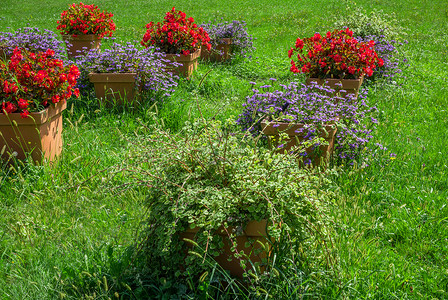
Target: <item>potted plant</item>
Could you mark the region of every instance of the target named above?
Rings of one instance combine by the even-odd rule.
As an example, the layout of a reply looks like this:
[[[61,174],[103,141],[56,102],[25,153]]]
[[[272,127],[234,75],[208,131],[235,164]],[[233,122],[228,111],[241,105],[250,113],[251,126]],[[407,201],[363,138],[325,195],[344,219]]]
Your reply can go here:
[[[35,53],[40,52],[44,52],[49,49],[54,50],[54,58],[61,59],[65,59],[65,47],[62,41],[58,40],[57,36],[53,31],[44,29],[43,31],[38,28],[32,27],[23,27],[25,28],[20,28],[13,32],[0,32],[0,51],[3,49],[3,56],[0,52],[0,58],[10,58],[13,52],[16,47]]]
[[[263,134],[267,137],[272,148],[279,152],[293,154],[302,160],[301,164],[315,166],[328,163],[333,151],[335,136],[342,118],[353,118],[353,111],[357,107],[352,96],[333,96],[334,89],[316,84],[304,85],[294,82],[277,90],[271,91],[272,85],[260,86],[261,90],[255,89],[253,95],[247,98],[243,112],[236,122],[241,125],[245,131],[249,131],[254,135]]]
[[[186,125],[178,135],[173,135],[155,124],[135,140],[136,144],[129,149],[131,156],[125,168],[129,173],[124,174],[131,184],[138,184],[147,187],[148,217],[146,221],[147,227],[143,234],[143,251],[152,274],[157,277],[191,275],[201,274],[211,266],[203,261],[213,258],[232,275],[241,278],[246,271],[258,273],[268,266],[268,260],[272,258],[275,244],[280,237],[289,237],[300,240],[314,239],[308,229],[324,219],[326,192],[316,193],[320,186],[319,178],[300,168],[292,157],[272,152],[264,147],[256,147],[243,133],[232,127],[233,120],[228,120],[225,125],[218,121],[197,120]],[[196,255],[189,255],[187,250],[194,251]]]
[[[345,95],[346,94],[354,94],[356,98],[364,76],[371,76],[376,67],[383,65],[383,60],[379,58],[374,48],[374,41],[370,41],[365,43],[359,42],[353,36],[353,32],[347,28],[344,30],[335,30],[323,36],[317,33],[312,37],[303,39],[297,38],[295,46],[288,51],[289,59],[296,55],[297,61],[291,59],[291,66],[290,70],[295,73],[308,73],[309,77],[306,83],[316,82],[321,85],[325,84]]]
[[[70,5],[68,10],[61,13],[61,18],[57,22],[58,26],[57,27],[67,44],[69,58],[81,54],[85,54],[90,49],[99,49],[101,40],[104,36],[111,36],[116,27],[114,21],[112,20],[113,14],[106,11],[101,11],[96,5],[86,5],[82,3],[76,4],[74,3]]]
[[[239,54],[244,56],[255,49],[253,46],[253,38],[247,31],[246,22],[234,20],[235,21],[215,24],[210,23],[199,25],[208,33],[212,47],[209,51],[204,45],[201,49],[201,58],[208,60],[217,61],[219,62],[229,60],[232,54],[234,55]]]
[[[109,105],[116,103],[121,104],[133,102],[136,94],[140,95],[147,94],[148,98],[159,99],[170,94],[177,85],[174,77],[170,74],[163,71],[166,64],[162,61],[165,55],[157,51],[152,47],[140,49],[136,48],[131,42],[124,45],[113,43],[110,48],[102,52],[92,50],[85,56],[78,56],[75,60],[81,71],[81,75],[78,81],[78,85],[83,94],[87,94],[94,89],[96,96],[100,101]]]
[[[52,49],[37,54],[23,50],[15,49],[10,61],[0,61],[0,99],[1,103],[0,124],[1,133],[0,148],[4,159],[11,155],[15,156],[19,159],[24,159],[29,153],[33,160],[39,162],[44,158],[52,160],[59,155],[62,149],[62,117],[61,113],[66,107],[66,100],[73,95],[79,96],[79,90],[74,88],[79,72],[75,65],[65,66],[61,60],[53,58],[54,53]]]
[[[176,11],[174,6],[171,11],[167,12],[163,22],[155,24],[152,22],[146,25],[146,32],[141,42],[142,45],[146,47],[153,46],[159,49],[166,54],[166,58],[171,61],[174,61],[180,64],[177,68],[172,68],[172,64],[166,68],[172,71],[176,76],[180,74],[188,78],[197,67],[198,61],[197,61],[200,56],[201,49],[201,45],[205,46],[208,50],[211,48],[210,39],[207,33],[202,27],[198,27],[191,16],[188,20],[185,13],[181,11]]]

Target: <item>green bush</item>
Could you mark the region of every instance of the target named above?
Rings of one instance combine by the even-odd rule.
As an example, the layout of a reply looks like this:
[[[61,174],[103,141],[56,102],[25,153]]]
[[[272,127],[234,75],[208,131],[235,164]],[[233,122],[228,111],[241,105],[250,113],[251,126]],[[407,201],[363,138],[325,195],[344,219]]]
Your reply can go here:
[[[335,20],[335,28],[342,28],[347,27],[354,32],[354,37],[365,38],[369,36],[375,36],[377,37],[384,36],[385,39],[390,40],[394,39],[399,40],[407,35],[405,28],[400,26],[395,14],[395,13],[388,14],[380,10],[375,9],[369,13],[357,6],[355,9],[351,9],[348,14],[341,14],[340,17]]]
[[[327,201],[332,195],[321,187],[327,182],[321,176],[299,167],[296,159],[292,156],[274,153],[263,147],[257,147],[256,140],[239,133],[232,133],[230,122],[223,127],[219,121],[198,121],[187,124],[179,134],[172,135],[156,126],[148,129],[147,135],[138,134],[133,142],[135,146],[130,149],[132,159],[128,160],[129,180],[148,187],[148,210],[147,227],[143,237],[142,245],[148,266],[155,276],[166,278],[200,274],[205,271],[211,271],[213,265],[204,261],[203,257],[214,257],[220,253],[222,246],[222,239],[213,233],[222,226],[226,227],[243,228],[248,221],[265,219],[269,220],[268,235],[275,241],[287,238],[290,242],[288,255],[294,256],[299,247],[316,261],[320,247],[311,246],[318,233],[320,242],[327,229]],[[185,247],[177,235],[193,225],[200,228],[195,251],[199,252],[200,256],[190,255],[185,260]],[[247,267],[254,273],[259,273],[256,263],[253,268]],[[233,239],[239,233],[233,232],[228,236]],[[274,248],[280,249],[274,242]]]

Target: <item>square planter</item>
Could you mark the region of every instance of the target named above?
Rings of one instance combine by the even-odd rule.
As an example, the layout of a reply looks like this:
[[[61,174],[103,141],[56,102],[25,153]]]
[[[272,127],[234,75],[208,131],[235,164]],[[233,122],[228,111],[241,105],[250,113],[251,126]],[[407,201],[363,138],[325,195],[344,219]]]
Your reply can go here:
[[[125,103],[131,103],[134,101],[135,93],[135,81],[138,73],[89,73],[89,79],[94,85],[96,96],[101,103],[104,103],[108,106],[115,104],[123,105]]]
[[[201,49],[201,58],[205,60],[213,61],[218,62],[224,62],[230,59],[231,57],[232,38],[224,38],[218,41],[220,42],[209,51],[206,47],[202,46]]]
[[[166,58],[167,60],[181,64],[180,66],[174,67],[170,65],[165,65],[167,66],[166,70],[173,73],[173,75],[181,75],[187,78],[190,78],[194,70],[197,69],[198,63],[198,59],[201,54],[201,49],[197,49],[195,52],[188,55],[166,54]]]
[[[67,48],[67,54],[69,58],[71,58],[80,55],[84,55],[92,49],[99,49],[101,44],[101,39],[99,36],[91,34],[93,35],[79,35],[75,37],[71,35],[63,35],[62,37],[66,44]]]
[[[11,154],[20,159],[25,159],[28,155],[32,156],[33,162],[41,163],[43,159],[52,161],[59,156],[62,150],[62,111],[66,109],[66,101],[62,103],[57,103],[54,107],[51,106],[40,112],[33,112],[26,118],[22,118],[19,113],[5,114],[0,112],[0,148],[2,160],[8,160]]]
[[[261,124],[263,134],[267,135],[271,148],[277,149],[276,151],[283,153],[285,151],[289,152],[292,147],[300,145],[304,140],[304,133],[299,132],[305,126],[302,124],[294,124],[283,122],[271,122],[264,120]],[[336,124],[329,124],[324,126],[325,130],[320,133],[319,137],[324,138],[328,145],[319,145],[318,149],[314,149],[311,147],[306,148],[305,151],[313,166],[319,166],[323,164],[327,164],[333,152],[335,135],[337,131]],[[288,135],[288,139],[283,140],[284,146],[278,149],[279,143],[279,133],[284,133]]]
[[[324,79],[316,78],[309,78],[306,80],[306,84],[309,85],[314,81],[319,85],[324,85],[329,87],[335,90],[335,93],[330,96],[335,96],[341,89],[346,91],[339,94],[343,97],[348,94],[354,95],[356,100],[358,96],[359,90],[362,84],[364,76],[359,77],[361,78],[355,79],[340,79],[328,78]],[[339,85],[342,84],[342,86]]]
[[[249,258],[252,263],[261,263],[263,259],[269,258],[271,251],[263,251],[263,246],[259,243],[268,244],[266,228],[267,230],[267,220],[262,220],[260,221],[249,221],[242,232],[235,237],[237,246],[236,249],[238,252],[245,251],[243,252],[249,256],[242,259],[247,259]],[[218,256],[214,257],[214,259],[224,270],[228,270],[232,276],[234,276],[243,279],[244,269],[241,267],[239,259],[235,258],[231,250],[233,243],[229,238],[227,232],[232,233],[233,227],[227,228],[227,231],[222,227],[217,230],[216,234],[222,237],[224,245],[223,248],[223,253]],[[181,240],[185,239],[194,240],[200,228],[196,227],[192,229],[190,228],[178,235]],[[251,269],[250,264],[246,264],[248,269]],[[187,243],[187,247],[191,248],[191,244]],[[264,266],[260,266],[262,271],[265,269]]]

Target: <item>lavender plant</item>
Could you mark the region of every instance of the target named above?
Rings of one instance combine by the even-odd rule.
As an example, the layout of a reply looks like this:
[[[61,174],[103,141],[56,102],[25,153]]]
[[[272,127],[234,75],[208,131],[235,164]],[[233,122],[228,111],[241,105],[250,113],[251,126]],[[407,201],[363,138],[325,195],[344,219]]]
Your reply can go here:
[[[13,51],[16,47],[25,49],[32,52],[44,52],[49,49],[53,50],[55,54],[55,58],[64,60],[66,56],[65,46],[63,42],[58,39],[56,33],[48,29],[41,30],[37,28],[29,27],[25,27],[19,29],[14,32],[0,32],[0,43],[6,55],[12,55]]]
[[[247,25],[245,21],[233,20],[235,21],[214,24],[211,22],[204,24],[199,25],[208,33],[210,38],[210,42],[213,48],[214,47],[219,44],[220,40],[224,38],[232,38],[232,52],[234,55],[239,54],[243,56],[247,56],[247,54],[252,52],[256,49],[253,45],[253,36],[248,33],[247,29]]]
[[[407,59],[399,50],[404,44],[408,44],[406,40],[402,42],[393,39],[391,40],[387,39],[385,35],[370,35],[363,37],[359,36],[355,38],[360,42],[364,42],[372,40],[376,41],[375,42],[375,50],[380,58],[383,59],[384,65],[377,68],[374,72],[373,76],[370,77],[369,80],[375,80],[381,78],[387,79],[392,79],[402,74],[403,68],[408,66]]]
[[[248,96],[242,113],[237,120],[238,124],[242,126],[243,130],[250,132],[254,135],[258,135],[261,131],[261,121],[267,118],[271,120],[294,123],[304,123],[303,127],[305,138],[313,143],[320,143],[317,138],[319,131],[324,124],[333,123],[337,125],[338,129],[335,142],[335,154],[336,162],[341,164],[345,163],[352,164],[356,160],[362,159],[362,153],[373,137],[372,133],[377,122],[374,116],[377,109],[368,105],[366,99],[367,90],[363,90],[359,98],[355,100],[350,94],[344,97],[336,96],[328,96],[335,92],[331,88],[313,83],[309,86],[295,82],[288,85],[280,85],[281,90],[270,91],[271,85],[260,86],[261,90],[253,88],[253,96]]]
[[[89,80],[88,73],[137,73],[136,83],[139,93],[148,93],[153,101],[171,95],[178,83],[174,80],[178,77],[171,74],[173,73],[165,72],[167,65],[176,64],[164,59],[165,54],[158,51],[153,47],[137,49],[131,42],[124,45],[113,43],[110,48],[100,52],[96,50],[91,50],[84,56],[81,55],[74,58],[77,65],[81,72],[81,76],[78,80],[78,87],[83,95],[85,95],[93,91],[93,85]]]

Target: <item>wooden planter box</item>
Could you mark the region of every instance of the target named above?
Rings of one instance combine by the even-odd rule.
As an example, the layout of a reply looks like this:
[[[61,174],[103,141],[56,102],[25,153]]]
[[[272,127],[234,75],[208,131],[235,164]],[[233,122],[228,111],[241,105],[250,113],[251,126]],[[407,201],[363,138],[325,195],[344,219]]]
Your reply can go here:
[[[336,91],[332,94],[329,96],[335,96],[341,90],[345,90],[345,92],[340,92],[341,96],[343,97],[348,94],[354,95],[356,100],[357,96],[358,98],[359,90],[363,81],[363,75],[358,79],[335,79],[329,78],[325,79],[313,78],[308,78],[305,84],[310,85],[313,81],[322,86],[323,85],[328,86]],[[342,84],[342,86],[339,85]]]
[[[294,124],[283,122],[269,122],[265,120],[261,122],[263,134],[267,135],[271,148],[277,149],[278,152],[284,153],[285,151],[289,152],[292,147],[300,145],[304,140],[304,133],[299,132],[305,126],[302,124]],[[325,130],[320,133],[319,137],[324,138],[328,145],[320,145],[317,150],[310,147],[305,149],[307,156],[311,161],[313,166],[319,166],[323,164],[326,165],[333,152],[335,135],[337,131],[336,125],[334,124],[324,125]],[[279,143],[279,133],[284,133],[288,135],[288,139],[282,141],[284,146],[278,149]]]
[[[62,37],[66,44],[67,48],[67,54],[69,58],[71,58],[80,55],[84,55],[92,49],[99,49],[101,44],[101,38],[96,35],[79,35],[75,37],[71,35],[63,35]]]
[[[181,75],[187,78],[190,78],[194,70],[197,69],[198,63],[198,59],[201,54],[201,49],[197,49],[195,52],[188,55],[183,55],[182,53],[179,57],[177,54],[166,54],[166,59],[175,62],[182,64],[176,67],[166,64],[166,70],[173,73],[173,75]]]
[[[219,41],[218,45],[214,47],[209,51],[206,47],[202,46],[201,49],[201,58],[204,60],[219,62],[224,62],[230,60],[231,56],[231,52],[232,40],[231,38],[224,38]]]
[[[134,101],[135,93],[135,81],[138,73],[89,73],[89,79],[94,85],[96,96],[100,103],[104,103],[108,106],[115,104],[122,105],[125,103],[131,103]]]
[[[41,163],[43,159],[52,161],[59,156],[62,150],[62,112],[66,107],[66,101],[49,107],[43,111],[30,113],[27,118],[22,118],[19,113],[5,114],[0,112],[0,148],[2,160],[9,160],[13,156],[19,159],[25,159],[28,155],[32,156],[33,162]]]

